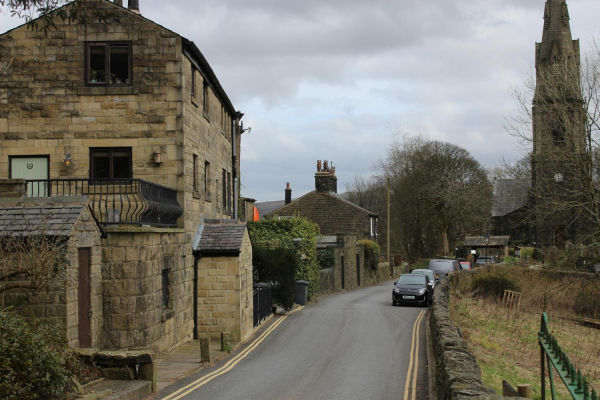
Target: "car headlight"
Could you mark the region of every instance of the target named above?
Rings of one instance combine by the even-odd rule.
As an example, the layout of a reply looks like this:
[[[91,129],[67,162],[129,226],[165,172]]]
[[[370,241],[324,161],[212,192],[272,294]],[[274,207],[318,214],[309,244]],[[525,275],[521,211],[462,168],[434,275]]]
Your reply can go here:
[[[424,288],[422,289],[420,289],[418,293],[421,295],[425,293],[426,291],[426,289]]]
[[[397,293],[401,292],[400,291],[398,288],[394,288],[394,292]]]

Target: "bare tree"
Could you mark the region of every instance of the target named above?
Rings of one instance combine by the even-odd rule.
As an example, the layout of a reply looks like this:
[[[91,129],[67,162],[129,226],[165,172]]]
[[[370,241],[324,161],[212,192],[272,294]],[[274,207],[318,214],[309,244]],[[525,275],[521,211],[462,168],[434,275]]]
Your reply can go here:
[[[0,236],[0,306],[4,306],[4,294],[13,291],[19,291],[25,294],[29,300],[33,300],[54,281],[60,272],[60,265],[64,262],[67,238],[47,235],[44,229],[38,228],[34,231],[26,226],[17,234]]]
[[[395,142],[389,150],[386,158],[379,161],[377,167],[380,178],[389,177],[395,192],[393,197],[394,235],[400,242],[406,256],[412,258],[435,251],[438,243],[442,242],[441,251],[445,254],[450,254],[451,243],[464,235],[485,230],[488,226],[491,207],[492,188],[485,171],[481,166],[464,148],[448,143],[431,140],[421,137],[409,138],[405,136],[401,141]]]

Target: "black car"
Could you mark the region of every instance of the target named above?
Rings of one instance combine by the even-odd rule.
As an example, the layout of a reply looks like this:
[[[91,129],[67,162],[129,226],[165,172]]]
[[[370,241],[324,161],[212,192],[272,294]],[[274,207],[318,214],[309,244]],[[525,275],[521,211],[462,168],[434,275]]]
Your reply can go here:
[[[403,303],[422,304],[427,305],[431,304],[433,292],[429,285],[429,279],[426,275],[412,274],[404,274],[399,277],[398,282],[395,282],[395,286],[392,293],[392,302],[393,306]]]

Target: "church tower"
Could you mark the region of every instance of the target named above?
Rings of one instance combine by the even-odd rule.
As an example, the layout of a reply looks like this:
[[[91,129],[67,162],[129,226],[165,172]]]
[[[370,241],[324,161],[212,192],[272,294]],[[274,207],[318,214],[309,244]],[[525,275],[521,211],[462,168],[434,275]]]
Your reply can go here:
[[[569,14],[566,0],[547,0],[545,5],[542,41],[536,44],[535,60],[536,72],[536,85],[532,108],[533,126],[533,147],[531,159],[532,186],[530,204],[535,235],[533,239],[538,247],[555,246],[562,249],[566,241],[576,237],[581,223],[577,221],[576,212],[570,208],[556,205],[577,201],[577,187],[581,188],[582,169],[575,165],[580,158],[585,156],[585,115],[580,85],[580,56],[579,41],[572,39]]]

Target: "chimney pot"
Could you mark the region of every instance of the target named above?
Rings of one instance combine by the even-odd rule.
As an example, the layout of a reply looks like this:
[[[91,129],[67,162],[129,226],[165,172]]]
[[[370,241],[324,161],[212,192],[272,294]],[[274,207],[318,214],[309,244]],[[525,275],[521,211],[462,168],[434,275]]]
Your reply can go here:
[[[317,163],[317,172],[321,172],[322,164],[321,160],[318,160]]]
[[[324,165],[323,172],[329,172],[328,160],[324,160]]]
[[[129,0],[128,3],[128,9],[133,12],[140,14],[139,5],[139,0]]]

